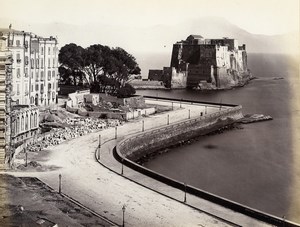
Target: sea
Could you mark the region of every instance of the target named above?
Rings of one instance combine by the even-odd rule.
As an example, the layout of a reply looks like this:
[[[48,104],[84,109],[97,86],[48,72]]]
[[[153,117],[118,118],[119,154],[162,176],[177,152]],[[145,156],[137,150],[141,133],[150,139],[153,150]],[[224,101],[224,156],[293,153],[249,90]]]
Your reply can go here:
[[[274,120],[244,125],[242,129],[235,129],[219,134],[201,137],[191,144],[170,149],[166,153],[156,156],[143,165],[148,168],[185,183],[245,205],[295,222],[300,223],[300,149],[299,145],[300,111],[296,97],[299,97],[300,90],[299,75],[299,63],[295,57],[279,54],[261,54],[248,53],[248,67],[256,78],[244,87],[220,91],[167,90],[148,90],[138,91],[136,94],[188,99],[192,100],[238,104],[242,105],[244,114],[262,114],[272,116]]]

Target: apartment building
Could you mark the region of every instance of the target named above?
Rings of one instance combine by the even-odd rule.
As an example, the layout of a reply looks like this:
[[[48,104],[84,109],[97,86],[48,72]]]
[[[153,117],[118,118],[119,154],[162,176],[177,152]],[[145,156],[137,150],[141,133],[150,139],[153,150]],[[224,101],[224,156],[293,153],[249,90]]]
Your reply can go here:
[[[6,168],[5,164],[8,161],[11,154],[10,142],[11,140],[11,124],[10,126],[11,118],[10,113],[11,109],[10,102],[11,77],[12,56],[10,52],[6,49],[6,38],[0,36],[0,170]]]
[[[12,66],[12,94],[11,92],[12,101],[17,105],[25,105],[48,106],[57,103],[58,78],[59,80],[58,71],[58,52],[59,54],[57,39],[51,36],[48,38],[38,36],[30,32],[20,31],[11,28],[11,25],[9,29],[0,29],[0,34],[6,38],[7,46],[8,49],[12,54],[13,61]]]

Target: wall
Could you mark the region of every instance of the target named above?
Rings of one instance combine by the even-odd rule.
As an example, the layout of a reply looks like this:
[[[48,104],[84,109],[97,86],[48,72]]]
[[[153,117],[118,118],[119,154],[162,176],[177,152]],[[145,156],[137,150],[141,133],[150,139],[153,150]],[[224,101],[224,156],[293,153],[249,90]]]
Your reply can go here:
[[[148,75],[148,79],[151,80],[158,81],[162,81],[163,77],[162,79],[163,70],[159,70],[155,69],[157,70],[153,69],[150,69]]]
[[[143,116],[141,115],[147,116],[155,113],[156,111],[157,110],[153,107],[154,108],[140,109],[134,110],[130,112],[127,112],[126,114],[126,118],[127,120],[132,119],[139,117]]]
[[[172,69],[172,75],[171,84],[171,88],[185,88],[187,84],[187,79],[188,73],[186,69],[187,67],[185,64],[185,70],[176,70],[173,66]]]
[[[149,153],[154,152],[158,149],[164,148],[184,140],[192,138],[201,134],[205,134],[209,131],[213,130],[216,127],[220,127],[233,122],[234,121],[230,119],[237,119],[242,117],[241,106],[237,106],[223,111],[221,113],[217,113],[189,120],[179,123],[172,124],[163,128],[143,133],[138,136],[133,137],[123,141],[118,145],[118,149],[121,155],[131,160],[136,160]]]

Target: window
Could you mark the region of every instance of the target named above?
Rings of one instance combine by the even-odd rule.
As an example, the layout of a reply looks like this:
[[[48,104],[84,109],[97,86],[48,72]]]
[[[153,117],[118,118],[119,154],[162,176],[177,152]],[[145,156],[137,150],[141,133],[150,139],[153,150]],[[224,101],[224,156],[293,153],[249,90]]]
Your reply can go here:
[[[50,55],[51,50],[49,46],[48,49],[48,55]]]
[[[44,81],[44,73],[45,72],[41,71],[41,81]]]
[[[55,77],[55,71],[53,69],[52,73],[52,77]]]
[[[33,70],[34,66],[34,59],[32,57],[31,62],[31,67]]]
[[[28,65],[29,63],[28,56],[25,56],[25,65]]]
[[[37,125],[37,113],[34,113],[34,127],[38,126]]]
[[[28,77],[28,68],[25,68],[25,73],[24,71],[25,77]]]
[[[20,68],[17,68],[17,76],[19,79],[20,75]]]
[[[29,87],[27,82],[26,84],[25,82],[25,95],[28,94],[28,87]]]
[[[35,90],[38,91],[39,89],[39,85],[37,83],[35,86]]]
[[[51,83],[49,83],[48,86],[48,91],[51,90]]]
[[[36,82],[40,81],[39,80],[39,75],[37,71],[36,73]]]
[[[48,58],[48,68],[52,67],[50,65],[50,60],[52,59]]]
[[[34,90],[34,87],[32,83],[31,88],[31,92],[35,91]]]
[[[41,68],[43,68],[44,62],[42,57],[41,60]]]
[[[18,46],[19,48],[20,44],[20,40],[16,40],[16,46]]]
[[[25,41],[25,45],[24,46],[27,52],[28,46],[28,41]]]
[[[44,53],[44,49],[45,48],[41,47],[41,52],[42,56]]]
[[[17,84],[17,95],[21,94],[20,93],[20,86],[21,85]]]
[[[26,114],[25,121],[25,129],[27,132],[28,128],[28,114]]]
[[[53,60],[53,69],[55,66],[55,57]]]
[[[24,116],[22,116],[21,119],[21,131],[24,131]]]
[[[48,80],[51,80],[51,72],[52,71],[48,70]]]
[[[17,58],[16,56],[17,60],[17,63],[21,63],[20,53],[17,53]]]
[[[39,59],[36,59],[36,68],[39,68]]]
[[[33,113],[31,113],[30,118],[30,128],[33,128],[34,119],[33,118]],[[34,101],[34,97],[32,97],[33,99]]]
[[[41,84],[41,93],[44,93],[44,86],[45,85]]]

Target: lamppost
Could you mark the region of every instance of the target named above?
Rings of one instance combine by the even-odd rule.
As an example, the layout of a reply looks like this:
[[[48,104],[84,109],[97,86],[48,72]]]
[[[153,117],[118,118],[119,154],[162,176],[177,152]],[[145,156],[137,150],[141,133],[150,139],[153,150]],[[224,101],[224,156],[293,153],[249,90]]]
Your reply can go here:
[[[187,186],[185,182],[184,184],[184,202],[185,204],[187,200],[186,199],[186,188]]]
[[[61,188],[62,176],[63,175],[59,174],[59,194],[61,194]]]
[[[125,209],[126,211],[125,203],[122,208],[123,217],[122,226],[123,227],[125,227]]]
[[[99,141],[98,154],[98,160],[100,160],[101,144],[101,133],[99,136]]]
[[[122,166],[121,170],[121,174],[122,176],[124,171],[123,170],[123,163],[124,159],[122,159]]]

